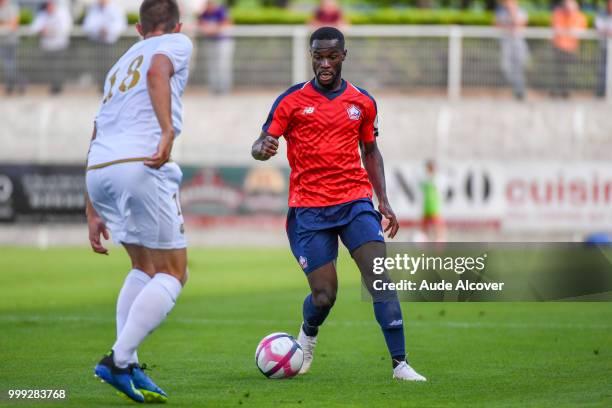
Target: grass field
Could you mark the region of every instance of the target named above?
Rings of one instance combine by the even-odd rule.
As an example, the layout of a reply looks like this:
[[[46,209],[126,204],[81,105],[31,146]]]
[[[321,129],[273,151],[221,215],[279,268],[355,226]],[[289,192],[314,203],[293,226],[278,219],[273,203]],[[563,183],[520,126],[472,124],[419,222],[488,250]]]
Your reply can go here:
[[[267,380],[254,366],[254,350],[261,337],[278,330],[296,334],[301,317],[301,304],[306,291],[305,279],[287,250],[218,250],[208,249],[190,251],[190,280],[168,320],[143,344],[139,353],[141,361],[156,366],[150,375],[169,393],[171,406],[197,407],[238,406],[411,406],[418,407],[455,406],[612,407],[612,303],[414,303],[403,305],[409,362],[430,380],[426,383],[400,383],[392,381],[389,359],[370,304],[361,301],[358,274],[345,253],[339,262],[340,285],[338,302],[321,332],[312,370],[308,375],[287,381]],[[109,386],[94,381],[92,367],[114,341],[114,302],[129,265],[120,248],[113,248],[109,257],[95,255],[87,249],[55,249],[44,251],[30,249],[0,248],[0,405],[33,406],[111,407],[133,405],[116,397]],[[8,401],[8,389],[66,389],[69,399],[62,401]]]

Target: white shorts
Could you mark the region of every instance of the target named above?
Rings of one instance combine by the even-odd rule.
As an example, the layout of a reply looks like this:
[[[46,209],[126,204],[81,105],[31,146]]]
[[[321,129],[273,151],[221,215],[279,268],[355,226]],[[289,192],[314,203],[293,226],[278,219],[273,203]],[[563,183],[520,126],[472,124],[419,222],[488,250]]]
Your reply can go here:
[[[153,249],[177,249],[186,247],[182,214],[179,198],[179,189],[182,179],[182,172],[176,163],[167,163],[159,169],[153,169],[144,165],[143,162],[127,162],[87,171],[86,180],[88,194],[95,209],[110,230],[114,243],[134,244]]]

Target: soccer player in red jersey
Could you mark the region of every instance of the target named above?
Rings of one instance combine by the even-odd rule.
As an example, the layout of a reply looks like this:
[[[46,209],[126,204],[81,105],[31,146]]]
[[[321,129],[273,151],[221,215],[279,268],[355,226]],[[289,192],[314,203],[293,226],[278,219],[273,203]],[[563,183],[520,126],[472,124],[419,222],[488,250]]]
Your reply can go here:
[[[311,34],[310,47],[314,79],[291,87],[275,101],[259,137],[252,146],[252,156],[258,160],[267,160],[277,154],[280,136],[284,137],[287,143],[287,156],[291,170],[287,232],[292,251],[307,277],[311,292],[304,300],[303,321],[298,338],[304,352],[304,363],[300,373],[306,373],[311,365],[319,327],[327,317],[336,299],[337,287],[336,261],[339,237],[350,252],[360,271],[367,287],[371,289],[373,280],[381,277],[373,274],[373,259],[386,256],[386,251],[381,221],[383,216],[389,221],[385,231],[391,239],[396,235],[399,226],[386,194],[383,160],[375,139],[378,135],[376,102],[367,92],[342,79],[341,71],[347,52],[344,47],[344,36],[337,28],[323,27]],[[375,316],[382,329],[393,363],[393,377],[404,380],[421,381],[427,380],[411,368],[406,361],[402,313],[395,291],[377,292],[371,290]],[[376,212],[371,199],[374,190],[380,204]]]

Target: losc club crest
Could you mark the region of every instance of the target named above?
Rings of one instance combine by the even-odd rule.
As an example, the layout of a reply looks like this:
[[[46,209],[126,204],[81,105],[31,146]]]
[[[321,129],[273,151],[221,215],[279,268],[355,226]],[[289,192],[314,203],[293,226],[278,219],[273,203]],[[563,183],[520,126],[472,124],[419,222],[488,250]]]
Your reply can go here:
[[[306,257],[302,256],[300,256],[298,260],[300,265],[303,268],[301,269],[306,269],[308,266],[308,262]]]
[[[350,120],[359,120],[361,117],[361,112],[355,105],[351,105],[347,110],[348,116]]]

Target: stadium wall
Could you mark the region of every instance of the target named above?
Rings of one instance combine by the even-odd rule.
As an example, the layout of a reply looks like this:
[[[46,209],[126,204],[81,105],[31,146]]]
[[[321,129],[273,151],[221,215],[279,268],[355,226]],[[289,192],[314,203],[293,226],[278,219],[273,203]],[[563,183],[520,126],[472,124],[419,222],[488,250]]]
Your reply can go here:
[[[455,102],[433,97],[421,98],[407,95],[381,94],[375,96],[378,103],[381,134],[379,141],[387,163],[401,163],[405,161],[436,157],[440,160],[471,160],[535,161],[550,160],[575,161],[608,160],[612,151],[612,119],[608,104],[583,99],[574,101],[537,100],[524,103],[491,99],[468,99]],[[83,163],[91,135],[92,125],[99,103],[99,96],[73,94],[54,98],[42,98],[38,95],[0,99],[0,111],[2,115],[0,163]],[[189,92],[184,99],[184,130],[175,147],[174,156],[180,163],[198,165],[220,165],[253,164],[249,154],[252,141],[256,137],[274,99],[284,90],[280,88],[272,93],[242,93],[229,96],[212,96]]]

